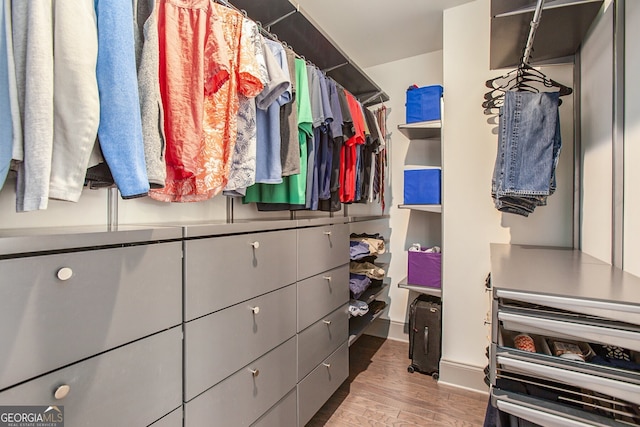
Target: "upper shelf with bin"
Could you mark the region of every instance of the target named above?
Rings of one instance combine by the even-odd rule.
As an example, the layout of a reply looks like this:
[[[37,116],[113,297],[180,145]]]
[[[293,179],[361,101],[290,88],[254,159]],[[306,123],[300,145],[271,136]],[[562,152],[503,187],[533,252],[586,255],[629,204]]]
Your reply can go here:
[[[441,120],[428,120],[430,121],[425,121],[402,124],[398,125],[398,130],[404,135],[411,140],[418,139],[440,139],[441,135],[441,129],[442,125]]]

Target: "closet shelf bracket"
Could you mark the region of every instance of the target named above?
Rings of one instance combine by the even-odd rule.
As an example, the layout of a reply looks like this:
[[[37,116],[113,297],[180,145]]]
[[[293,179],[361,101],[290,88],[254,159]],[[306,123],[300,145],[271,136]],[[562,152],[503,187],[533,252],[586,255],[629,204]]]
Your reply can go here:
[[[266,24],[265,26],[270,32],[270,27],[280,22],[294,14],[298,12],[299,12],[299,4],[295,9],[276,19]]]
[[[322,71],[325,73],[327,73],[334,70],[347,65],[350,64],[350,61],[347,61],[328,68],[323,69]]]

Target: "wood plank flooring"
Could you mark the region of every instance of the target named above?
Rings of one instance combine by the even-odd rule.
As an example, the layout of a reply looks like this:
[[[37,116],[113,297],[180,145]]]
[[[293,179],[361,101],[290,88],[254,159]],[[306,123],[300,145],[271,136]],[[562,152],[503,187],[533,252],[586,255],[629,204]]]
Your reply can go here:
[[[331,426],[336,427],[359,427],[363,426],[382,427],[388,426],[401,427],[427,426],[432,427],[469,427],[482,426],[488,397],[484,395],[439,384],[430,376],[418,373],[408,373],[407,368],[410,362],[408,358],[408,344],[366,335],[362,335],[350,348],[350,376],[307,425],[307,427]]]

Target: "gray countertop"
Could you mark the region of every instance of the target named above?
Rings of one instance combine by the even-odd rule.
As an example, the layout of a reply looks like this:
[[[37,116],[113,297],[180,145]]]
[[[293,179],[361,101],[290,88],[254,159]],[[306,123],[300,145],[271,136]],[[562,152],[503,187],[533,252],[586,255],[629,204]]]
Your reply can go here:
[[[51,227],[14,229],[0,229],[0,257],[10,257],[33,253],[70,250],[104,246],[123,245],[174,240],[230,234],[236,234],[329,225],[383,219],[381,216],[348,216],[308,218],[236,221],[232,223],[221,221],[209,221],[161,224],[120,225],[111,230],[106,226]]]
[[[491,244],[491,281],[494,290],[505,290],[537,294],[640,305],[640,278],[579,251],[569,248],[502,244]]]

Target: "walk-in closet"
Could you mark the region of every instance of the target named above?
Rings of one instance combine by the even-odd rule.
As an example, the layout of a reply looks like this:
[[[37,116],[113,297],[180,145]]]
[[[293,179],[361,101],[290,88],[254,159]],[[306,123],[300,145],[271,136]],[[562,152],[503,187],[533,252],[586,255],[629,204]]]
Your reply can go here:
[[[633,79],[640,71],[640,3],[636,0],[324,0],[0,0],[0,427],[299,427],[400,426],[567,427],[640,425],[640,182],[640,85]]]

